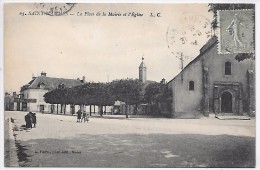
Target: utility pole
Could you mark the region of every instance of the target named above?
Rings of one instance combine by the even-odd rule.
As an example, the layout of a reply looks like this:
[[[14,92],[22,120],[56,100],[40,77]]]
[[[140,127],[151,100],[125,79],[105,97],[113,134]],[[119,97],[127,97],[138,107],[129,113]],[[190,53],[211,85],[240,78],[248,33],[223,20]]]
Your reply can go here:
[[[183,71],[182,73],[183,69],[183,61],[184,63],[183,57],[183,53],[181,51],[180,61],[181,59],[181,80],[183,83]]]

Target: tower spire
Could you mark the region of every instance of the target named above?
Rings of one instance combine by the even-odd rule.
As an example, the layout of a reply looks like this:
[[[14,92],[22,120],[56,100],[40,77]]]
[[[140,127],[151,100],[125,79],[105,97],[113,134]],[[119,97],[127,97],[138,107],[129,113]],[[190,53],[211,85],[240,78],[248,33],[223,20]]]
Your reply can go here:
[[[146,67],[144,63],[144,56],[143,58],[144,54],[142,57],[142,61],[139,67],[139,80],[144,83],[144,81],[145,83],[147,79],[146,78]]]

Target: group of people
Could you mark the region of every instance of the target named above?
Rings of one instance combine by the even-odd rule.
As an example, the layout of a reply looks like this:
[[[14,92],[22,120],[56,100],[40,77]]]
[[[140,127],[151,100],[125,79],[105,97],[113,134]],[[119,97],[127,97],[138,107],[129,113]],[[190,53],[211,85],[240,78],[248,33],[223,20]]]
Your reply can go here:
[[[89,121],[89,117],[90,117],[89,113],[86,113],[86,111],[83,111],[83,114],[82,111],[79,109],[77,112],[77,122],[82,122],[84,119],[84,122],[88,121],[87,122]]]
[[[36,113],[29,112],[29,113],[25,115],[26,128],[30,128],[34,127],[35,129],[36,125]]]
[[[36,117],[36,113],[29,112],[29,113],[25,115],[26,128],[32,128],[34,127],[35,129],[37,120]],[[86,113],[86,111],[83,111],[83,114],[81,110],[78,110],[77,115],[77,122],[84,122],[82,121],[86,122],[86,121],[88,122],[89,121],[89,117],[90,117],[89,113]]]

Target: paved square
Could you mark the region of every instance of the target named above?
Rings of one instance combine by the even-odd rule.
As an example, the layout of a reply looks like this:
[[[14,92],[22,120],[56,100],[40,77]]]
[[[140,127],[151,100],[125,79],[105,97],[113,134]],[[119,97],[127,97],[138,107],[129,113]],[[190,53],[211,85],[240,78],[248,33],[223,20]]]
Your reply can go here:
[[[76,116],[68,116],[37,113],[38,122],[36,127],[28,131],[23,128],[25,112],[6,112],[4,116],[10,116],[14,119],[16,142],[18,149],[19,166],[42,167],[126,167],[132,168],[145,167],[154,167],[158,168],[163,167],[254,167],[255,163],[255,120],[219,120],[212,117],[199,119],[175,119],[153,118],[134,118],[124,119],[124,116],[115,118],[91,118],[89,123],[76,123]]]

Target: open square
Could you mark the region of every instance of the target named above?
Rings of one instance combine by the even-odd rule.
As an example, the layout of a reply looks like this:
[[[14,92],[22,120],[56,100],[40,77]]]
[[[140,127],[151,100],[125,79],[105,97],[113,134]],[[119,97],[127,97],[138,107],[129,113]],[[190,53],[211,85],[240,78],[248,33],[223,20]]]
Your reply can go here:
[[[131,118],[127,119],[123,116],[114,116],[106,115],[102,118],[98,117],[92,117],[88,123],[76,123],[76,116],[68,116],[37,113],[38,121],[36,128],[29,130],[23,129],[25,112],[6,112],[6,116],[11,116],[14,120],[14,134],[16,137],[16,144],[18,151],[19,166],[26,167],[86,167],[137,168],[148,167],[152,168],[175,167],[254,167],[255,163],[255,120],[220,120],[213,117],[201,119],[176,119],[154,118]]]

